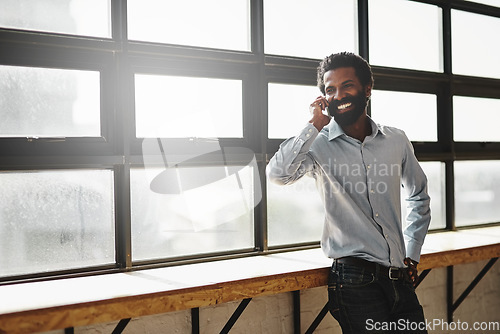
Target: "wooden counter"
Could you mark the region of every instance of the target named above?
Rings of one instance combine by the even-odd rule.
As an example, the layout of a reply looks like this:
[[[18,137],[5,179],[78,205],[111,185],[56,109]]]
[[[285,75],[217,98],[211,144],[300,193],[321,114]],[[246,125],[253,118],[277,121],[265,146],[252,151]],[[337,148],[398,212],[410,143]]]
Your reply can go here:
[[[328,271],[331,261],[324,256],[320,249],[306,250],[197,264],[113,274],[0,286],[0,333],[29,333],[74,327],[206,306],[250,298],[323,286],[327,284]],[[429,269],[473,262],[500,256],[500,227],[488,227],[461,231],[429,234],[424,245],[419,270]]]

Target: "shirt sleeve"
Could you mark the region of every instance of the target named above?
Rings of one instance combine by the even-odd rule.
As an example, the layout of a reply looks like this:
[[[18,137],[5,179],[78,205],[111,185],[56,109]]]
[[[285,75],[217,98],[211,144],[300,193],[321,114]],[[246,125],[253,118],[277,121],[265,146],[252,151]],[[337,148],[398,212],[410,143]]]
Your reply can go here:
[[[314,168],[314,161],[308,153],[311,146],[319,132],[311,123],[309,123],[297,136],[289,138],[280,145],[279,149],[271,159],[266,168],[266,174],[271,182],[282,185],[291,184],[299,179]]]
[[[414,154],[413,148],[410,141],[406,137],[407,145],[405,157],[402,168],[402,184],[408,196],[406,200],[408,211],[406,222],[406,227],[404,230],[404,237],[406,245],[406,256],[416,261],[420,261],[421,249],[430,224],[431,215],[430,212],[430,198],[428,194],[427,182],[427,178]]]

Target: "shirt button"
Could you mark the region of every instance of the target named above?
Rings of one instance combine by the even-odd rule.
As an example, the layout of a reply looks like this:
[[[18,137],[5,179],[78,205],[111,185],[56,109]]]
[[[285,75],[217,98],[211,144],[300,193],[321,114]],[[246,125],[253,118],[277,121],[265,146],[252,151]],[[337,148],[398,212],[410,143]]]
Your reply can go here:
[[[297,154],[297,151],[293,151],[294,154]]]
[[[373,188],[372,190],[371,188],[370,193],[372,193],[373,195],[374,191]]]
[[[379,217],[379,214],[377,213],[374,215],[377,217]]]
[[[371,167],[371,165],[367,165],[367,168],[370,169]]]
[[[385,234],[385,237],[388,238],[388,234]]]
[[[307,131],[311,132],[314,130],[310,129]]]
[[[310,137],[310,134],[306,134],[306,137]]]

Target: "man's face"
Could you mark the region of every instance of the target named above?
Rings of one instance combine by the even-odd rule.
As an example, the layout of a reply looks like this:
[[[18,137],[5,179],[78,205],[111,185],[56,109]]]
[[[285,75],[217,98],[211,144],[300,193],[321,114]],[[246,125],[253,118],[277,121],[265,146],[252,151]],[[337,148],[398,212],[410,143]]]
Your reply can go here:
[[[342,67],[326,72],[324,76],[325,90],[325,96],[329,103],[328,112],[340,126],[347,126],[352,124],[357,121],[362,114],[366,111],[367,99],[371,92],[371,87],[363,87],[357,77],[353,67]]]

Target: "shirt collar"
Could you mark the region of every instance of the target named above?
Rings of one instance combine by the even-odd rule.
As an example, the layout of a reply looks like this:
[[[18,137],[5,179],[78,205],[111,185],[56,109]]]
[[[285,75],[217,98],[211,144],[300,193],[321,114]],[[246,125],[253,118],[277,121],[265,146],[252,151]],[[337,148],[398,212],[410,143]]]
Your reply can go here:
[[[328,136],[329,141],[333,140],[338,137],[345,134],[344,130],[341,127],[333,118],[332,119],[328,126],[329,134],[329,138]],[[381,125],[377,124],[373,121],[369,115],[368,119],[372,128],[372,134],[368,137],[370,137],[374,138],[379,132],[383,135],[385,135],[384,129]]]

